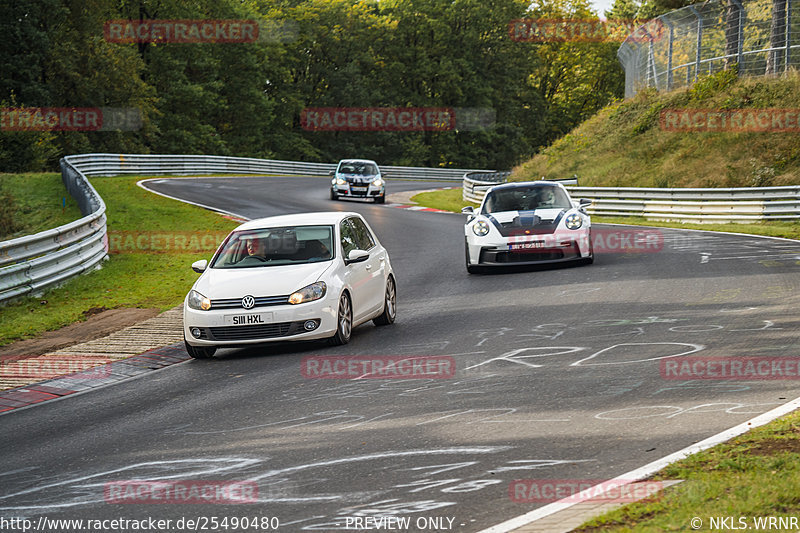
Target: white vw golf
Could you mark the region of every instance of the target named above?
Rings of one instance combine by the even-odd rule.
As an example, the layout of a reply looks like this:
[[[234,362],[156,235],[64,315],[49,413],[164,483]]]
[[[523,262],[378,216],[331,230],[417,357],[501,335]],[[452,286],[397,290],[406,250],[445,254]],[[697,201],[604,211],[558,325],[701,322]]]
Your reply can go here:
[[[349,212],[321,212],[278,216],[250,221],[240,226],[227,237],[209,262],[205,260],[195,262],[191,267],[201,274],[184,301],[183,329],[187,352],[194,358],[210,358],[218,347],[231,347],[277,341],[327,339],[333,344],[346,344],[354,327],[371,319],[377,326],[394,323],[396,311],[396,285],[388,253],[360,214]]]

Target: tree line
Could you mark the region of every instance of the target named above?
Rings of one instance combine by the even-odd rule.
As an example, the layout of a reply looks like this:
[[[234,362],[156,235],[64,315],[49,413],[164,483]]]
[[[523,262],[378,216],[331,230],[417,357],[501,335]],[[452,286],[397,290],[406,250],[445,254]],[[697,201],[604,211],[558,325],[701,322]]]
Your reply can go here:
[[[549,0],[533,5],[523,0],[163,0],[1,0],[0,5],[0,107],[138,108],[142,127],[135,131],[0,131],[0,172],[53,170],[61,156],[74,153],[109,152],[222,155],[329,162],[345,157],[362,157],[393,165],[506,169],[526,159],[623,94],[624,74],[615,55],[620,42],[519,42],[509,37],[509,22],[518,19],[597,19],[587,0]],[[492,111],[493,124],[477,128],[424,131],[340,131],[303,129],[301,119],[306,108],[439,108]],[[108,38],[108,21],[133,20],[209,20],[257,20],[262,31],[256,42],[120,42]],[[655,13],[664,6],[641,5],[633,0],[619,0],[609,15],[632,18],[645,8]]]

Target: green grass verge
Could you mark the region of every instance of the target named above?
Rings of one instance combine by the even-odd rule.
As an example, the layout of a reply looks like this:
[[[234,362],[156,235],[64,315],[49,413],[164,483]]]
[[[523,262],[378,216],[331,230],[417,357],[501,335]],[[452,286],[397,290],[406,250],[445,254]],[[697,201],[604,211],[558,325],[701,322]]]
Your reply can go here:
[[[425,207],[438,209],[455,212],[460,212],[463,207],[470,206],[477,207],[479,204],[462,200],[462,188],[453,188],[451,189],[435,190],[418,194],[412,197],[411,200]]]
[[[82,217],[77,204],[65,189],[59,173],[31,173],[29,174],[0,174],[0,240],[7,240],[39,232],[66,224]]]
[[[629,504],[619,509],[590,520],[574,531],[654,532],[691,530],[690,522],[694,517],[702,518],[702,531],[709,531],[709,517],[733,517],[733,525],[740,529],[738,517],[746,517],[749,529],[756,529],[752,517],[796,517],[800,515],[800,413],[795,412],[706,451],[698,453],[665,468],[652,477],[656,480],[686,480],[648,499]]]
[[[800,222],[769,222],[746,224],[699,224],[670,222],[650,221],[642,217],[614,217],[592,216],[592,222],[597,223],[613,223],[620,224],[703,230],[740,233],[796,239],[800,239]],[[462,201],[462,188],[426,192],[415,195],[411,200],[423,206],[455,212],[460,212],[462,207],[469,205],[475,206],[479,204]]]
[[[0,346],[85,319],[85,311],[94,308],[113,308],[122,307],[167,309],[179,304],[198,275],[190,270],[190,264],[198,259],[210,258],[211,251],[172,253],[125,253],[111,254],[100,270],[74,278],[58,289],[49,291],[39,298],[28,298],[14,301],[2,308],[3,319],[0,325]],[[227,233],[238,224],[207,210],[150,193],[135,185],[141,177],[92,178],[92,183],[106,203],[109,232],[136,232],[189,235],[201,238],[205,235]]]

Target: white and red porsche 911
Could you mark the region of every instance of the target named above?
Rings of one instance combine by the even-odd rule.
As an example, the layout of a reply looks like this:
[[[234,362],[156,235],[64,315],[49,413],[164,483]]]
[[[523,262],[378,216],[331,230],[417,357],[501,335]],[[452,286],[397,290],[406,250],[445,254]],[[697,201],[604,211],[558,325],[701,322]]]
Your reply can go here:
[[[592,202],[588,200],[574,201],[561,183],[547,181],[507,183],[490,188],[477,211],[470,206],[461,211],[469,216],[465,225],[466,267],[469,273],[474,273],[482,266],[502,266],[580,261],[588,263],[594,262],[591,238],[591,220],[583,208]]]

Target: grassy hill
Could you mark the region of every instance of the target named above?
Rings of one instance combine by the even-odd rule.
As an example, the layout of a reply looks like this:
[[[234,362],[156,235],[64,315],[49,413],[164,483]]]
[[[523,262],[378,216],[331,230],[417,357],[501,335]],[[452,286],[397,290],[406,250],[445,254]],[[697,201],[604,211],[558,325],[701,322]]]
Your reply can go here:
[[[777,78],[755,77],[737,78],[734,72],[726,71],[703,78],[693,86],[667,93],[645,90],[628,100],[613,103],[527,162],[514,169],[511,179],[519,181],[545,178],[567,178],[576,175],[582,186],[690,187],[726,187],[800,185],[800,129],[787,133],[727,132],[723,133],[675,132],[662,130],[659,122],[662,110],[692,108],[697,109],[800,108],[800,74],[793,72]]]

